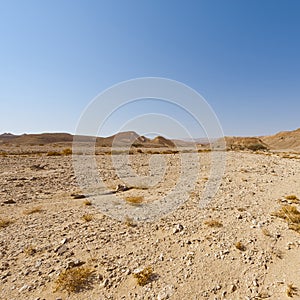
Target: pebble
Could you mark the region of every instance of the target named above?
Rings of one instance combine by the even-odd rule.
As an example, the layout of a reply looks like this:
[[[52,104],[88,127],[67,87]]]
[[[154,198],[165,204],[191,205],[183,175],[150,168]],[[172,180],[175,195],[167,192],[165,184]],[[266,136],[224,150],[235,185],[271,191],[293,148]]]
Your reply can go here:
[[[173,234],[180,232],[184,229],[183,225],[179,224],[177,224],[173,229]]]
[[[163,300],[168,299],[173,295],[174,291],[174,287],[170,285],[166,286],[159,292],[159,293],[157,297],[157,300]]]

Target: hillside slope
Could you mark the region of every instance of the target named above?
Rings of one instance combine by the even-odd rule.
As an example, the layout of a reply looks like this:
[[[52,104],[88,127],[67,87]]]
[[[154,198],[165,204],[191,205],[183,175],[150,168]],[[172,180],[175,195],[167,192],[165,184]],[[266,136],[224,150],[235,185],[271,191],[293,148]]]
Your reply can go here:
[[[280,132],[274,135],[261,137],[261,140],[265,143],[269,145],[271,149],[278,150],[289,150],[300,151],[300,128],[292,131],[286,131]]]

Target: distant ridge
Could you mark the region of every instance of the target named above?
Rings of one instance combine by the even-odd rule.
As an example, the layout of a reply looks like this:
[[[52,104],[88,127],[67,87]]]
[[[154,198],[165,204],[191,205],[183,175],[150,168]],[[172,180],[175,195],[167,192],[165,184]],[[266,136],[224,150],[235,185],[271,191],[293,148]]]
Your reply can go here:
[[[85,142],[91,139],[96,139],[97,146],[104,147],[119,146],[121,147],[131,145],[134,147],[165,147],[172,148],[177,146],[182,147],[186,147],[197,144],[207,147],[209,141],[206,139],[195,139],[195,142],[184,140],[174,140],[168,139],[162,136],[158,136],[152,139],[139,135],[133,131],[128,131],[126,132],[121,132],[108,137],[95,137],[81,136],[76,138],[81,142]],[[288,151],[295,151],[300,152],[300,128],[292,131],[283,131],[274,135],[257,137],[225,137],[226,145],[227,149],[231,150],[256,149],[264,149]],[[15,135],[10,133],[0,134],[0,144],[35,145],[40,145],[64,143],[72,144],[74,136],[68,133],[52,133],[30,134]]]
[[[136,132],[132,131],[126,132],[121,132],[111,136],[107,137],[97,137],[96,142],[97,146],[109,147],[114,146],[126,146],[130,145],[138,147],[175,147],[175,145],[172,141],[161,136],[159,136],[153,139],[150,139],[144,136],[139,136]],[[72,143],[74,136],[70,134],[66,133],[52,133],[30,134],[14,135],[10,133],[5,133],[0,135],[0,144],[11,143],[9,144],[26,145],[44,145],[49,144],[68,143]],[[83,142],[90,141],[93,137],[84,136],[77,137],[77,141]]]
[[[50,133],[34,134],[30,134],[14,135],[9,133],[5,133],[1,135],[0,136],[0,142],[5,143],[10,142],[8,143],[19,144],[29,145],[32,144],[36,145],[43,144],[47,144],[63,142],[72,142],[74,137],[70,134],[66,133]]]

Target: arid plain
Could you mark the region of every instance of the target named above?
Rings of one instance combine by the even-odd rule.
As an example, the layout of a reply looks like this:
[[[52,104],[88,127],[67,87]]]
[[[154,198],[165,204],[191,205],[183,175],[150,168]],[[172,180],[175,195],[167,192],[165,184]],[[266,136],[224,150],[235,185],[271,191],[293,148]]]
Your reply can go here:
[[[300,299],[300,148],[299,129],[293,132],[283,133],[270,137],[252,138],[227,138],[226,165],[220,188],[206,207],[199,208],[202,193],[210,176],[211,154],[206,145],[199,145],[198,152],[200,166],[196,171],[198,177],[188,200],[176,210],[151,222],[138,222],[128,216],[121,220],[116,220],[106,215],[96,203],[94,197],[80,189],[72,166],[71,139],[64,142],[37,139],[31,136],[22,137],[18,140],[5,136],[0,145],[0,298],[4,300],[23,299],[38,300],[51,299],[187,299]],[[96,159],[101,177],[112,194],[128,205],[137,208],[166,195],[173,189],[180,175],[181,152],[169,141],[161,137],[153,142],[142,138],[130,153],[128,164],[139,176],[151,176],[151,158],[162,154],[165,164],[165,174],[156,186],[125,186],[114,168],[108,140],[96,147]],[[195,172],[194,166],[190,165],[191,172]]]

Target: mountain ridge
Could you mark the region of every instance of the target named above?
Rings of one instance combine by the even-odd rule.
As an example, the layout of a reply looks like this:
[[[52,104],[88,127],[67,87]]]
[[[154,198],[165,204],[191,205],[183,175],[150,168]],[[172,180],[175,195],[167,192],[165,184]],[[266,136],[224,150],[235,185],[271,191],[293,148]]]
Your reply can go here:
[[[225,136],[225,140],[228,150],[234,150],[251,149],[251,148],[277,150],[300,151],[300,127],[299,129],[288,131],[282,131],[275,134],[267,136],[251,137]],[[157,136],[152,139],[140,135],[134,131],[123,131],[107,137],[101,137],[77,136],[77,140],[81,142],[85,142],[91,139],[96,139],[96,145],[104,147],[119,146],[125,146],[129,144],[136,147],[166,147],[173,148],[177,146],[182,147],[196,144],[201,145],[200,140],[196,138],[194,142],[177,139],[169,139],[162,136]],[[74,134],[60,132],[62,133],[50,133],[28,134],[15,135],[11,133],[6,133],[0,134],[0,144],[34,145],[40,145],[64,143],[73,143]]]

